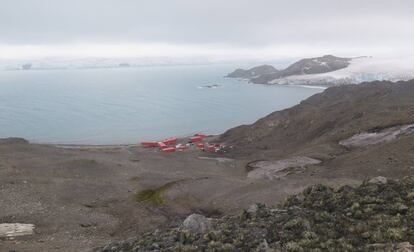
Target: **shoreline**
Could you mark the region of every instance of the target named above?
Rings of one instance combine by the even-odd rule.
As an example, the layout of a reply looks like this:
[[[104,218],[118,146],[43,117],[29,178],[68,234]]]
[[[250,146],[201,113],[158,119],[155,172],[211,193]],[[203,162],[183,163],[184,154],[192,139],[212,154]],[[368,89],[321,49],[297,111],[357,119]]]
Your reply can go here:
[[[139,147],[143,147],[140,142],[141,141],[145,141],[143,140],[138,141],[135,143],[125,143],[113,144],[81,144],[59,143],[53,143],[37,142],[28,140],[22,137],[1,137],[0,139],[22,139],[29,142],[31,144],[50,146],[53,146],[58,148],[75,149],[90,148],[94,148],[98,149],[101,148],[120,148]],[[181,142],[193,136],[193,134],[189,135],[177,137],[177,142]],[[212,140],[221,135],[222,134],[208,134],[207,136],[206,134],[206,139]]]

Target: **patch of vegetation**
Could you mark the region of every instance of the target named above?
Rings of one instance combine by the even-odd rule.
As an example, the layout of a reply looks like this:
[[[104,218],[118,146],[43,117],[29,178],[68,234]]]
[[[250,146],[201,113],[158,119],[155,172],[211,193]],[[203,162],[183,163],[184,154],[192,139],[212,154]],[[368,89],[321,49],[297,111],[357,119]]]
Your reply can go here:
[[[165,200],[163,194],[172,186],[177,182],[173,181],[165,184],[159,187],[150,189],[146,189],[141,191],[138,191],[135,195],[135,199],[137,202],[144,203],[151,203],[157,205],[161,205],[165,204]]]
[[[363,182],[360,186],[356,187],[345,186],[335,189],[322,185],[316,185],[309,187],[299,194],[290,197],[280,205],[273,207],[269,207],[259,204],[233,216],[226,216],[212,221],[212,228],[206,233],[193,233],[181,227],[148,233],[135,240],[113,243],[96,251],[251,251],[408,251],[413,248],[414,240],[414,177],[407,177],[400,180],[388,180],[381,178]],[[165,189],[164,186],[154,191],[147,191],[142,197],[157,200]]]

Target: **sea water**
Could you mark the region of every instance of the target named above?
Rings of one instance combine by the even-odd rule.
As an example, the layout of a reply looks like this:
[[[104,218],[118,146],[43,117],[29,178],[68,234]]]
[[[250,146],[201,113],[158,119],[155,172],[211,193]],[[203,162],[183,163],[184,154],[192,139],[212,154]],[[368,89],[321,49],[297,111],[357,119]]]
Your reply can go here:
[[[11,137],[21,137],[33,142],[69,144],[130,144],[145,140],[156,140],[171,136],[185,136],[200,132],[211,134],[219,134],[230,128],[243,124],[249,124],[274,111],[284,109],[297,104],[302,100],[323,90],[303,87],[260,85],[223,77],[236,67],[228,65],[206,65],[201,66],[136,67],[92,69],[42,70],[0,71],[0,138]]]

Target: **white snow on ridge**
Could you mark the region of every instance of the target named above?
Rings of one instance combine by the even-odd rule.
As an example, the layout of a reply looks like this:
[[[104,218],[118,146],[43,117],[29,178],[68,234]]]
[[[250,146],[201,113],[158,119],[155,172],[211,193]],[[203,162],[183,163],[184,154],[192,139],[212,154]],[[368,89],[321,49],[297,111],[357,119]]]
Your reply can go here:
[[[271,81],[270,84],[291,85],[330,85],[353,84],[358,84],[366,81],[385,80],[396,81],[414,79],[414,59],[410,58],[390,59],[382,59],[371,57],[361,57],[352,59],[350,65],[346,68],[322,74],[316,74],[296,75]]]

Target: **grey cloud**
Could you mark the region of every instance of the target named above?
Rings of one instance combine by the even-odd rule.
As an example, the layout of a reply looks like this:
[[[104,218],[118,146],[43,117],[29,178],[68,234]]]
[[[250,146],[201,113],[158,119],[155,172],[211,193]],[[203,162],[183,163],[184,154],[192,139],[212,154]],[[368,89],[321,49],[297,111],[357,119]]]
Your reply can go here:
[[[414,0],[346,0],[291,0],[287,1],[273,0],[210,0],[206,1],[192,0],[2,0],[0,8],[0,43],[15,44],[46,44],[84,42],[146,42],[150,43],[195,44],[214,43],[243,46],[257,46],[292,43],[301,44],[328,44],[367,45],[371,43],[381,43],[389,45],[400,45],[414,42],[414,34],[410,31],[414,21]]]

